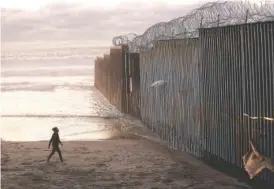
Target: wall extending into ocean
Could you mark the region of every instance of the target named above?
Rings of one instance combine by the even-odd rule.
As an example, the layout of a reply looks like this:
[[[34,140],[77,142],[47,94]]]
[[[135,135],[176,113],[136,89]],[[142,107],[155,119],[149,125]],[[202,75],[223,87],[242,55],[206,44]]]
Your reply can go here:
[[[123,45],[119,48],[110,49],[110,54],[103,57],[97,58],[95,65],[95,87],[114,105],[122,112],[130,114],[141,119],[149,128],[158,133],[161,138],[168,142],[170,148],[187,152],[210,163],[220,167],[221,164],[229,172],[233,167],[243,171],[242,156],[250,150],[249,141],[253,142],[259,152],[265,157],[274,158],[274,36],[274,21],[199,29],[199,37],[179,39],[159,40],[154,43],[152,49],[138,53],[130,53],[127,45]],[[264,169],[255,179],[274,185],[274,173]]]

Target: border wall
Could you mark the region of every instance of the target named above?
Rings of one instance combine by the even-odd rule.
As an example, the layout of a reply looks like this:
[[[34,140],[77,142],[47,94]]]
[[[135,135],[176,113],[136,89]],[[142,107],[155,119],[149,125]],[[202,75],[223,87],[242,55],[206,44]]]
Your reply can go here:
[[[234,167],[244,174],[242,156],[250,149],[249,140],[253,142],[260,153],[268,158],[274,158],[274,27],[274,21],[212,28],[199,29],[199,38],[177,39],[156,41],[150,51],[138,53],[129,53],[127,47],[123,46],[118,50],[110,50],[110,54],[96,60],[95,69],[95,85],[104,96],[121,111],[138,117],[152,130],[159,134],[162,139],[168,142],[170,148],[187,152],[229,172]],[[274,185],[274,173],[264,169],[254,180]]]

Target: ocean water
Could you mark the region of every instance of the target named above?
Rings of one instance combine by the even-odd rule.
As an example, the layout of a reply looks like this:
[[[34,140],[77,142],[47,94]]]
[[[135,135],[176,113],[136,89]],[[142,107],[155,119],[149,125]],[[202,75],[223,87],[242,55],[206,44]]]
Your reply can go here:
[[[14,52],[2,52],[1,70],[1,139],[11,141],[29,141],[48,140],[52,133],[51,127],[58,126],[60,130],[60,137],[64,140],[90,140],[103,139],[107,137],[106,130],[110,130],[113,122],[112,119],[104,119],[117,116],[117,112],[112,106],[108,105],[94,87],[94,62],[92,57],[88,51],[85,53],[78,49],[81,54],[73,52],[69,49],[56,50],[40,50],[38,51],[30,51],[24,52],[20,51]]]

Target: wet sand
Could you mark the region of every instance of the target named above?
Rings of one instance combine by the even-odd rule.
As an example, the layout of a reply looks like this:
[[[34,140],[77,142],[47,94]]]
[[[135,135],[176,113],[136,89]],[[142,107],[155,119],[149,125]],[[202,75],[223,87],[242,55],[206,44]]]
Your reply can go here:
[[[224,189],[245,188],[233,179],[215,171],[210,171],[210,174],[206,174],[206,170],[200,165],[186,162],[187,159],[178,162],[169,151],[163,147],[148,140],[137,137],[131,137],[131,139],[124,138],[118,138],[109,140],[95,141],[73,141],[63,142],[65,146],[61,147],[65,163],[61,163],[57,153],[52,157],[51,161],[47,164],[46,159],[50,152],[47,141],[35,142],[2,142],[1,166],[2,174],[2,189],[20,189],[24,188],[29,189],[88,189],[107,188],[111,189],[118,188],[132,189],[135,188],[142,189],[171,188],[204,189],[209,188]]]

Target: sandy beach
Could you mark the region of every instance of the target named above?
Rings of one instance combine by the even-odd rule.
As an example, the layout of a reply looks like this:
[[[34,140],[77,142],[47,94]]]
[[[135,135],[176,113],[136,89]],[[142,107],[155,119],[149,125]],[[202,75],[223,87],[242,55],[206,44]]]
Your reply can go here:
[[[46,159],[50,152],[47,141],[35,142],[2,142],[1,166],[2,176],[2,189],[43,189],[71,189],[112,188],[141,188],[139,189],[173,188],[202,189],[211,188],[222,189],[247,188],[237,182],[233,179],[214,170],[207,174],[203,166],[193,164],[186,161],[178,161],[174,157],[167,149],[148,140],[137,137],[131,139],[119,138],[109,140],[93,141],[73,141],[63,142],[65,146],[61,147],[65,163],[61,163],[56,153],[48,164]]]
[[[127,118],[115,109],[93,86],[92,60],[82,58],[58,60],[53,57],[40,57],[40,51],[28,56],[39,56],[35,61],[16,60],[13,65],[7,60],[3,88],[5,92],[1,92],[1,107],[3,111],[1,117],[1,138],[3,139],[1,147],[1,177],[2,189],[98,189],[102,188],[113,189],[161,189],[177,188],[192,189],[242,189],[246,187],[233,179],[207,167],[203,163],[196,160],[183,153],[175,154],[165,148],[158,136],[137,120]],[[60,137],[64,145],[61,149],[65,163],[61,163],[56,153],[48,164],[46,160],[51,151],[48,147],[48,141],[52,133],[52,126],[57,126],[60,130]],[[78,72],[72,72],[71,66],[76,67]],[[59,73],[53,77],[49,73]],[[49,54],[46,50],[45,54]]]

